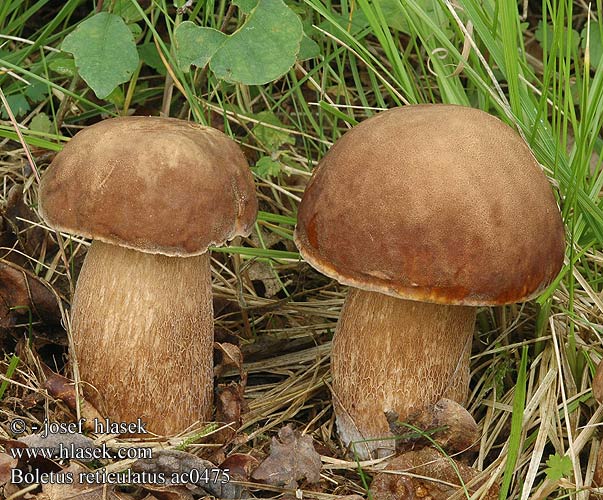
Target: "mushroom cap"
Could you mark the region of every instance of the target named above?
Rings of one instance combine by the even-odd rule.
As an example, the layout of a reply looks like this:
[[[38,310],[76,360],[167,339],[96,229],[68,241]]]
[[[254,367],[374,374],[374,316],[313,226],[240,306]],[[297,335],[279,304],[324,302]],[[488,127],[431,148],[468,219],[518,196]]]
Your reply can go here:
[[[55,158],[42,179],[40,191],[40,212],[45,221],[58,230],[149,253],[173,256],[190,256],[205,253],[210,245],[220,245],[236,236],[249,234],[257,213],[257,202],[252,175],[241,149],[236,143],[218,130],[187,121],[165,118],[135,116],[109,119],[86,128],[75,135]]]
[[[454,105],[410,105],[382,112],[354,127],[338,140],[318,165],[299,205],[295,241],[304,259],[318,270],[344,284],[405,299],[456,305],[495,305],[528,300],[548,286],[561,269],[564,255],[564,229],[557,204],[547,179],[528,147],[515,131],[498,119],[480,110]]]

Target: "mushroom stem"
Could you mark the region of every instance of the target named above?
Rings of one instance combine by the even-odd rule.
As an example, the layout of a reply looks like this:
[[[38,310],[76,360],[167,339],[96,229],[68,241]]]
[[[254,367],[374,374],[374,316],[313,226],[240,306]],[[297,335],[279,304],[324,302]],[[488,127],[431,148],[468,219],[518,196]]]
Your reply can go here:
[[[397,413],[400,421],[443,398],[451,399],[463,405],[467,398],[469,382],[469,359],[476,312],[476,307],[442,305],[404,300],[377,293],[351,288],[342,309],[332,347],[332,365],[334,406],[339,434],[346,445],[354,444],[353,450],[364,460],[372,454],[382,456],[393,451],[395,446],[384,412],[391,411]]]
[[[129,423],[141,418],[149,431],[162,435],[170,435],[181,431],[198,420],[206,421],[211,417],[213,389],[213,312],[211,294],[211,277],[208,253],[185,258],[148,254],[94,240],[88,252],[79,276],[72,307],[72,332],[80,378],[93,386],[87,393],[100,410],[113,421]]]

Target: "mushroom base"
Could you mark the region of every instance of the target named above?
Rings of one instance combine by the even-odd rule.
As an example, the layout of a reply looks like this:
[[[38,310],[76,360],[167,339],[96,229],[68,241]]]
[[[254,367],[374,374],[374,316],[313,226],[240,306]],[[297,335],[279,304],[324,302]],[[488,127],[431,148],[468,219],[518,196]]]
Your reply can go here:
[[[352,288],[344,304],[333,341],[331,362],[334,406],[338,431],[343,442],[362,459],[389,454],[396,448],[384,412],[393,411],[398,415],[398,420],[403,422],[409,415],[433,405],[442,398],[448,398],[462,405],[466,402],[469,385],[469,361],[476,311],[475,307],[442,305],[405,300]]]
[[[209,254],[185,258],[149,254],[95,241],[89,250],[79,276],[72,307],[71,327],[79,373],[87,396],[96,407],[112,421],[129,423],[141,418],[148,431],[161,435],[169,435],[182,431],[195,422],[209,420],[212,412],[213,380],[213,316]]]

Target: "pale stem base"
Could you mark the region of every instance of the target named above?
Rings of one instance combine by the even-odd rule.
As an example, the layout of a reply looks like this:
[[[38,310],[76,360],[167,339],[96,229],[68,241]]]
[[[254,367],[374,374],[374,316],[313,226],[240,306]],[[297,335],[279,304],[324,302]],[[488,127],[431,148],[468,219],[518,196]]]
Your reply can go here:
[[[476,313],[476,307],[439,305],[405,300],[352,288],[345,301],[333,340],[332,355],[333,396],[338,432],[345,445],[355,442],[354,449],[361,459],[389,454],[396,448],[384,412],[395,411],[402,422],[411,414],[437,402],[443,396],[464,405],[467,399],[469,384],[469,360]]]

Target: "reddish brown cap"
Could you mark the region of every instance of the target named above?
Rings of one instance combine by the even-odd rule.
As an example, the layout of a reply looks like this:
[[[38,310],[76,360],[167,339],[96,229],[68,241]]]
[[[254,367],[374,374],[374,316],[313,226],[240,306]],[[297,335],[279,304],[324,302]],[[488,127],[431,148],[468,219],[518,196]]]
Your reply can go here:
[[[480,110],[452,105],[414,105],[394,109],[378,114],[350,130],[333,146],[318,166],[300,204],[295,239],[302,255],[313,267],[344,284],[401,298],[448,304],[470,305],[511,303],[529,299],[550,284],[562,266],[564,254],[564,228],[551,187],[528,147],[515,131],[498,119]]]
[[[59,230],[150,253],[178,256],[203,254],[210,245],[220,245],[236,236],[249,234],[257,213],[257,203],[252,175],[242,152],[237,144],[218,130],[182,120],[154,117],[137,117],[109,118],[79,132],[56,157],[42,179],[40,194],[40,212],[49,225]]]

